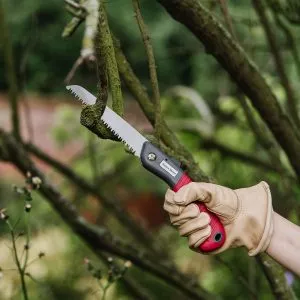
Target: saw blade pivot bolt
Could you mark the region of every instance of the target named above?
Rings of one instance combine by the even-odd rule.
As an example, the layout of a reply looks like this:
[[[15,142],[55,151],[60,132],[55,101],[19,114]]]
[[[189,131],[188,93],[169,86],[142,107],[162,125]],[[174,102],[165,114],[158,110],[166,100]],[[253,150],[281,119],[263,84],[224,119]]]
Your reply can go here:
[[[154,153],[149,153],[148,155],[148,159],[151,161],[155,161],[156,159],[156,154]]]

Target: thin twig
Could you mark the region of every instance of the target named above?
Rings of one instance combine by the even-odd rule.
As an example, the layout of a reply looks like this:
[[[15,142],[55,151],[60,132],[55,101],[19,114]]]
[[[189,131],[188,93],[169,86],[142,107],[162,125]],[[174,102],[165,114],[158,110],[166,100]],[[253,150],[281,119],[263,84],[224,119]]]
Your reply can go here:
[[[25,253],[25,257],[24,262],[22,268],[25,273],[26,270],[29,256],[30,240],[30,231],[29,222],[30,214],[28,213],[27,212],[25,216],[26,232],[26,236]]]
[[[9,87],[9,94],[11,109],[11,115],[12,129],[14,134],[17,139],[21,139],[20,127],[19,116],[18,93],[18,88],[14,61],[12,43],[11,45],[10,35],[8,27],[6,23],[6,19],[3,2],[4,1],[0,0],[0,41],[2,42],[4,53],[4,63],[6,67],[6,73],[7,80]]]
[[[292,30],[285,20],[284,21],[280,15],[278,15],[273,9],[273,14],[275,18],[276,22],[278,26],[282,30],[286,37],[286,41],[289,48],[293,57],[295,62],[299,78],[300,76],[300,58],[298,49],[294,34],[293,34]],[[272,6],[269,7],[272,9]]]
[[[252,0],[253,7],[254,7],[260,20],[265,32],[269,47],[273,55],[276,67],[283,86],[286,94],[287,102],[289,113],[297,128],[299,128],[300,128],[300,121],[298,113],[298,105],[294,91],[289,80],[288,76],[286,72],[284,61],[281,54],[277,41],[276,34],[273,30],[269,19],[266,13],[266,8],[262,0]],[[297,129],[297,133],[299,130]]]
[[[30,58],[31,51],[33,47],[36,43],[38,39],[38,32],[37,27],[38,29],[37,19],[35,14],[32,14],[32,20],[31,29],[29,35],[23,55],[20,64],[20,91],[19,91],[22,97],[22,102],[24,110],[24,118],[26,126],[28,133],[28,139],[30,142],[34,142],[34,128],[31,108],[28,97],[26,91],[26,73],[29,56]]]
[[[83,19],[85,19],[85,28],[82,40],[82,45],[80,55],[73,65],[71,69],[65,79],[65,83],[68,84],[74,76],[79,66],[85,62],[90,63],[90,62],[94,63],[95,59],[94,46],[94,41],[97,30],[98,12],[99,4],[99,0],[89,0],[84,3],[85,6],[82,6],[76,3],[77,7],[75,12],[81,12],[78,10],[84,8],[85,16],[76,15],[71,21],[65,28],[63,32],[63,37],[70,36],[76,29],[80,24]]]
[[[64,2],[68,5],[69,5],[74,8],[77,9],[81,9],[82,7],[80,4],[74,1],[70,0],[64,0]]]
[[[265,126],[263,123],[259,123],[258,120],[256,120],[254,112],[247,100],[243,95],[241,95],[240,100],[240,102],[249,125],[255,135],[256,138],[258,142],[266,151],[269,155],[272,162],[274,164],[279,167],[282,167],[278,145],[277,145],[269,131]]]
[[[95,144],[95,136],[90,134],[88,138],[88,148],[90,163],[90,167],[92,171],[93,181],[94,185],[97,185],[97,183],[99,176],[98,165],[96,153]]]
[[[224,16],[225,23],[227,27],[228,30],[234,39],[236,39],[236,35],[235,35],[233,26],[231,17],[229,12],[228,5],[228,1],[226,0],[218,0],[220,4],[221,10]]]
[[[135,280],[134,279],[130,274],[125,274],[127,275],[122,278],[123,283],[127,290],[133,297],[133,299],[146,300],[151,300],[152,298],[148,291]],[[103,252],[99,252],[99,255],[104,263],[108,266],[110,265],[108,258],[111,257]],[[99,285],[100,284],[102,282],[98,281]]]
[[[282,176],[284,173],[284,176],[296,184],[297,178],[291,174],[286,170],[282,167],[280,163],[276,164],[272,164],[265,160],[260,159],[257,155],[252,155],[243,151],[237,150],[218,141],[212,138],[204,139],[201,143],[201,149],[216,149],[224,156],[230,157],[253,166],[264,169],[264,170],[274,172]]]
[[[133,4],[135,15],[145,48],[148,60],[149,71],[153,94],[153,98],[155,106],[155,128],[156,138],[160,141],[161,123],[161,111],[160,96],[159,85],[157,75],[155,58],[150,36],[148,28],[143,19],[141,12],[139,0],[133,0]]]
[[[79,56],[73,65],[71,69],[67,75],[64,81],[67,85],[69,84],[71,80],[74,76],[76,72],[79,67],[83,62],[84,61],[82,56]]]
[[[17,267],[21,282],[22,291],[24,299],[24,300],[28,300],[29,299],[28,296],[27,288],[25,280],[25,271],[24,267],[22,267],[20,260],[18,256],[17,248],[16,244],[16,240],[13,227],[12,226],[9,221],[8,219],[6,222],[10,230],[11,238],[12,238],[13,250],[14,257]]]

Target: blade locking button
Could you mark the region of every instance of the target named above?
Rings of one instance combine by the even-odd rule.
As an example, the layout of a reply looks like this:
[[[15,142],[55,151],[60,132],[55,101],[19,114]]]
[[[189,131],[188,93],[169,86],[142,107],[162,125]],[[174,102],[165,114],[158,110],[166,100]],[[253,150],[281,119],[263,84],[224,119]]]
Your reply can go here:
[[[148,156],[148,160],[153,161],[157,160],[156,159],[156,154],[154,153],[149,153]]]

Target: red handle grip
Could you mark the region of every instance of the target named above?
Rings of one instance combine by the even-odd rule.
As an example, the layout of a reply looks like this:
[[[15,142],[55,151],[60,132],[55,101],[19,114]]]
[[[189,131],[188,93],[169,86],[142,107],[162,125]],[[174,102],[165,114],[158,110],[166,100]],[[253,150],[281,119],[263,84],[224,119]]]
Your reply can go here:
[[[200,212],[205,212],[209,215],[210,219],[210,224],[212,231],[210,236],[198,247],[201,252],[205,253],[213,251],[218,249],[223,246],[224,243],[226,238],[225,230],[223,225],[219,219],[214,213],[210,212],[202,202],[198,201],[194,203],[197,204],[198,208],[199,208]],[[182,187],[193,181],[185,174],[183,174],[183,175],[179,180],[175,186],[173,187],[173,191],[177,192]]]

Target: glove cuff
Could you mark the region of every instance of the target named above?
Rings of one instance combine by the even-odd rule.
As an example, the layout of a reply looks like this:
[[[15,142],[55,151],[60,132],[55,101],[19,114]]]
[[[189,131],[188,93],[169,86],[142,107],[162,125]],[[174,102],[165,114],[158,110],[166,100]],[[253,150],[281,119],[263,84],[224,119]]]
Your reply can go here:
[[[243,231],[240,236],[240,239],[243,245],[249,250],[248,252],[249,256],[253,256],[265,251],[270,243],[273,232],[273,217],[272,198],[269,186],[266,182],[260,182],[260,183],[252,187],[244,189],[236,190],[238,196],[242,203],[242,212],[240,216],[240,222],[244,223]]]

